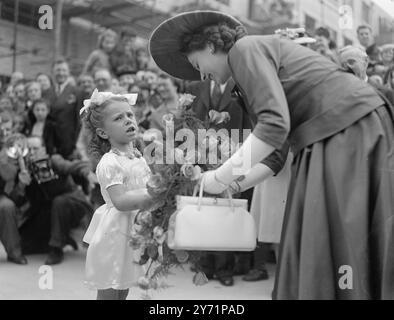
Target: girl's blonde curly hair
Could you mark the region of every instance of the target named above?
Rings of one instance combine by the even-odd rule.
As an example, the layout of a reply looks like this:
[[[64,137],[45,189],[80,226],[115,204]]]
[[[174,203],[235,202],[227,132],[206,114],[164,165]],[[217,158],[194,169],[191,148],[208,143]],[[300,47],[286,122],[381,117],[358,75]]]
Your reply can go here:
[[[83,130],[84,140],[86,141],[88,154],[92,161],[96,164],[100,161],[101,157],[106,153],[110,151],[111,145],[109,141],[100,137],[97,133],[97,129],[103,127],[104,113],[104,109],[112,103],[117,102],[127,102],[127,98],[116,96],[114,96],[99,105],[97,104],[91,103],[90,107],[82,114]]]

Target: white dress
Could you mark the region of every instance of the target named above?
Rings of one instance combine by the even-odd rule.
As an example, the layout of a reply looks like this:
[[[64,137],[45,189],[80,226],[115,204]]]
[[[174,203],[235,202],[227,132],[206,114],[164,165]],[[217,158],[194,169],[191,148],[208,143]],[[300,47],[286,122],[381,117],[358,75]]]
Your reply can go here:
[[[251,213],[255,219],[257,234],[257,238],[259,242],[268,243],[280,243],[281,234],[289,184],[291,176],[291,164],[293,157],[291,153],[290,153],[283,169],[277,176],[269,178],[259,185],[255,187],[251,205]]]
[[[86,260],[86,279],[85,283],[90,289],[111,289],[124,290],[136,285],[139,277],[143,275],[143,270],[141,266],[135,263],[135,257],[136,253],[128,244],[129,240],[128,237],[137,211],[123,212],[118,211],[112,203],[107,190],[111,186],[122,184],[126,187],[127,191],[135,190],[145,188],[150,175],[150,170],[146,162],[142,157],[138,158],[130,159],[125,156],[117,155],[111,151],[103,156],[97,167],[96,172],[105,204],[96,210],[83,240],[89,244]]]

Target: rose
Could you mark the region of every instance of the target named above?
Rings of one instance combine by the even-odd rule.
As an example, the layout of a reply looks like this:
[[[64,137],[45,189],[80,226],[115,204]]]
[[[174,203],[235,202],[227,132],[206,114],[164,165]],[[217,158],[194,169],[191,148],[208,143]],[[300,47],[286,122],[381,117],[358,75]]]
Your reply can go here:
[[[166,238],[166,233],[165,233],[163,228],[159,226],[156,226],[153,231],[153,239],[159,244],[163,244]]]
[[[157,173],[157,174],[152,175],[147,183],[147,187],[148,191],[151,195],[156,196],[160,195],[167,191],[167,183],[161,174]]]
[[[181,167],[181,173],[187,178],[191,179],[193,177],[194,171],[194,166],[189,164],[186,164]]]
[[[193,102],[195,99],[197,97],[190,94],[181,94],[178,101],[178,110],[182,110],[182,111],[186,110],[188,106],[190,106]]]
[[[167,114],[166,114],[162,117],[162,121],[163,123],[166,127],[169,126],[173,125],[174,121],[174,115],[171,113]]]
[[[181,167],[181,172],[185,177],[190,179],[190,180],[194,181],[198,180],[201,176],[201,172],[202,172],[200,167],[188,164],[186,164]]]
[[[134,236],[138,236],[141,232],[143,228],[141,225],[137,224],[133,224],[132,228],[131,229],[131,235]]]
[[[144,211],[139,213],[136,220],[137,220],[137,224],[141,225],[145,225],[150,226],[152,223],[152,216],[151,212],[147,211]]]
[[[150,289],[150,280],[145,276],[141,277],[140,277],[137,283],[138,283],[139,288],[143,289],[141,290],[146,290]]]
[[[179,263],[183,264],[187,262],[189,258],[189,254],[185,251],[181,250],[179,251],[175,251],[175,255]]]

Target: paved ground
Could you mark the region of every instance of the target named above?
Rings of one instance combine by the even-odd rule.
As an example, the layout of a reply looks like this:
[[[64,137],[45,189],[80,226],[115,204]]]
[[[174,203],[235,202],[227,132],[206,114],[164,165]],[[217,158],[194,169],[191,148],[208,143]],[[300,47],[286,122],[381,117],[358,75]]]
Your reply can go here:
[[[45,259],[45,255],[33,255],[27,257],[29,262],[28,266],[20,266],[6,262],[6,255],[2,246],[0,244],[0,300],[28,300],[32,299],[45,300],[86,300],[95,299],[96,293],[85,288],[83,284],[84,274],[84,266],[86,250],[82,249],[76,252],[67,250],[63,264],[53,267],[53,290],[39,290],[39,282],[41,275],[39,270]],[[193,273],[187,270],[174,269],[174,275],[170,275],[165,281],[171,287],[162,290],[149,292],[152,299],[157,300],[271,300],[271,293],[273,286],[274,265],[269,265],[270,279],[266,281],[251,283],[243,282],[240,276],[235,278],[235,285],[231,287],[224,287],[214,280],[204,286],[198,287],[192,283]],[[128,299],[135,300],[142,299],[142,291],[136,289],[130,294]]]

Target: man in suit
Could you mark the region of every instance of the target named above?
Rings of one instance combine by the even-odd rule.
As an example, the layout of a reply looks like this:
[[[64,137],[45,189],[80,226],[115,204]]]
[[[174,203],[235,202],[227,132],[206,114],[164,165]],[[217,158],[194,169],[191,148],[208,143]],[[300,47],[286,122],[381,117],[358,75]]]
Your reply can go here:
[[[242,142],[247,138],[243,136],[243,130],[252,129],[252,124],[246,110],[240,102],[240,101],[233,93],[236,86],[234,81],[231,78],[226,84],[220,85],[210,80],[206,80],[202,82],[196,82],[185,84],[185,92],[197,96],[192,105],[192,108],[198,118],[203,121],[209,119],[209,110],[214,110],[218,112],[228,112],[230,116],[230,120],[226,123],[219,125],[218,129],[226,129],[231,135],[231,130],[239,130],[239,141],[233,141],[236,143]],[[208,253],[202,260],[202,266],[209,279],[216,278],[223,286],[233,286],[233,275],[248,273],[253,263],[251,254],[236,254],[233,252]],[[241,194],[241,198],[248,199],[249,207],[253,194],[253,188]],[[245,281],[251,281],[246,277]],[[265,272],[264,278],[266,278],[267,273]]]
[[[394,106],[394,95],[393,91],[380,85],[374,81],[371,81],[367,74],[367,70],[368,66],[370,60],[367,54],[363,48],[352,46],[348,46],[340,50],[339,54],[340,62],[344,69],[352,73],[372,86],[382,95]]]
[[[70,73],[68,64],[64,59],[56,60],[53,66],[53,73],[55,85],[56,96],[52,102],[51,107],[52,105],[50,116],[55,122],[56,126],[56,134],[58,138],[57,152],[66,159],[72,159],[77,157],[76,145],[81,127],[79,112],[83,104],[82,97],[82,93],[78,91],[76,87],[70,82]]]

